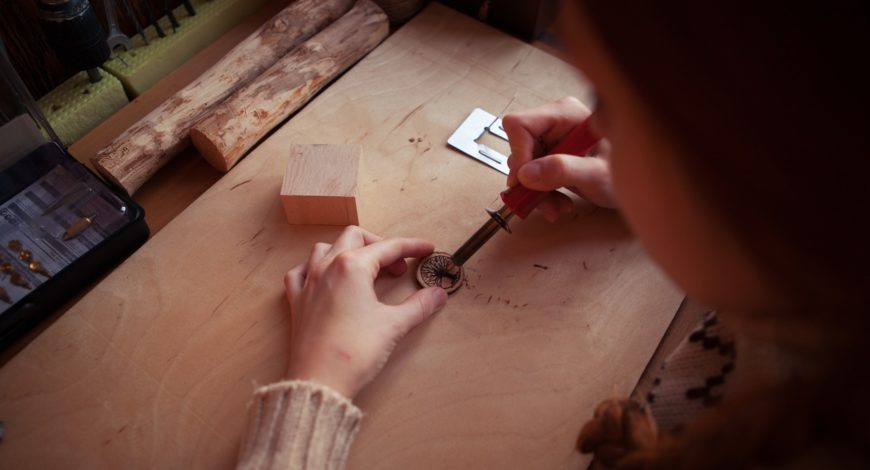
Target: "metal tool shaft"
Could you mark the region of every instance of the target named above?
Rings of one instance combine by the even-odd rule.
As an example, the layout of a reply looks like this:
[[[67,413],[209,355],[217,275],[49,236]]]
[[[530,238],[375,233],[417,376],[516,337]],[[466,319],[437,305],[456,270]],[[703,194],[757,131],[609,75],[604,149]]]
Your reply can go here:
[[[99,70],[99,68],[90,68],[92,69],[87,69],[86,72],[88,76],[91,83],[95,83],[99,82],[102,78],[102,76]]]
[[[105,0],[104,5],[105,12],[109,29],[107,37],[107,41],[111,50],[114,54],[116,47],[122,47],[126,51],[132,49],[132,43],[128,37],[122,33],[118,24],[117,16],[115,10],[115,4],[114,0]]]
[[[164,0],[164,9],[173,29],[173,33],[175,33],[180,25],[176,17],[175,16],[171,6],[171,0]]]
[[[182,3],[186,10],[189,16],[195,16],[196,12],[190,0],[182,0]]]
[[[143,40],[145,45],[149,45],[150,43],[141,26],[136,15],[129,2],[129,0],[121,0],[122,7],[123,7],[125,12],[128,17],[132,22],[137,32]]]
[[[510,229],[508,223],[513,216],[513,213],[507,205],[503,205],[499,210],[495,211],[487,209],[490,218],[462,245],[455,251],[451,257],[453,261],[457,266],[461,266],[466,262],[496,233],[501,229],[510,233]]]
[[[150,4],[150,0],[143,0],[141,3],[146,14],[148,20],[154,27],[159,37],[166,37],[166,35],[159,23]]]
[[[501,198],[504,204],[498,211],[487,209],[490,219],[473,234],[452,256],[453,262],[460,267],[483,246],[500,228],[510,233],[508,222],[515,214],[523,220],[547,196],[547,192],[532,190],[521,185],[517,185],[506,190],[501,193]],[[580,156],[586,155],[601,139],[593,133],[587,121],[582,121],[558,143],[550,149],[549,153],[565,153]],[[490,128],[498,119],[489,124]]]

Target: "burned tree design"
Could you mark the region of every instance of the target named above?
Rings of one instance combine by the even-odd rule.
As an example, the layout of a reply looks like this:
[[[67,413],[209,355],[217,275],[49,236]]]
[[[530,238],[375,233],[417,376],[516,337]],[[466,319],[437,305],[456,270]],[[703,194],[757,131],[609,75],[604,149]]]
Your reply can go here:
[[[461,266],[456,265],[449,254],[441,252],[436,252],[421,261],[417,271],[417,279],[420,284],[425,287],[431,287],[435,286],[443,288],[449,293],[456,291],[461,285],[464,279],[464,272]]]

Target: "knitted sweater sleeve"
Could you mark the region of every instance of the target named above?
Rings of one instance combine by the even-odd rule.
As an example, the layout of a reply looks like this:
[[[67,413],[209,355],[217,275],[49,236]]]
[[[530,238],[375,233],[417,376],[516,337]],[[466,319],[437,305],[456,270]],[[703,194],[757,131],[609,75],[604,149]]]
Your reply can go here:
[[[261,387],[255,391],[250,411],[250,422],[245,441],[242,445],[237,468],[245,470],[256,469],[306,469],[310,470],[333,469],[344,469],[351,442],[359,428],[362,412],[346,398],[329,388],[309,381],[288,380]]]

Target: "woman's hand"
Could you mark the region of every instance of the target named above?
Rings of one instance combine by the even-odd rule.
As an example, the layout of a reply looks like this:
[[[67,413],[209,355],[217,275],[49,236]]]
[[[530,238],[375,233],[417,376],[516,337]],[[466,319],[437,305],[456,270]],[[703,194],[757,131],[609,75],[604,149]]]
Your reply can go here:
[[[446,292],[439,288],[428,288],[417,291],[400,304],[394,306],[381,303],[374,292],[374,281],[383,270],[397,277],[407,271],[406,257],[426,257],[434,248],[430,242],[416,239],[384,239],[352,225],[346,229],[333,244],[318,243],[313,248],[308,262],[292,269],[285,276],[285,284],[291,312],[291,349],[288,378],[315,381],[331,388],[351,399],[380,371],[398,341],[410,330],[442,307],[448,298]]]
[[[616,208],[617,204],[613,193],[608,162],[605,158],[557,154],[544,156],[546,149],[553,147],[578,124],[588,118],[593,119],[592,124],[595,129],[594,116],[590,117],[588,109],[576,98],[568,97],[555,102],[525,111],[506,115],[502,122],[510,141],[511,155],[508,161],[510,172],[507,182],[511,187],[520,183],[528,188],[540,191],[552,191],[565,187],[592,203],[605,208]],[[574,204],[566,194],[552,192],[538,207],[549,221],[554,221],[562,214],[571,212]]]

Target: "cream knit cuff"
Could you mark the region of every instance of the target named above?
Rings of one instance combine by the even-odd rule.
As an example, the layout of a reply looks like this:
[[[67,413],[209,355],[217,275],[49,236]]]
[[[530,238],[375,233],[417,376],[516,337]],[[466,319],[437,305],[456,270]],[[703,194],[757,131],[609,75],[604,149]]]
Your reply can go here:
[[[249,430],[242,448],[237,469],[344,469],[351,441],[358,430],[363,413],[346,398],[329,388],[310,381],[288,380],[261,387],[255,391],[251,406]]]

